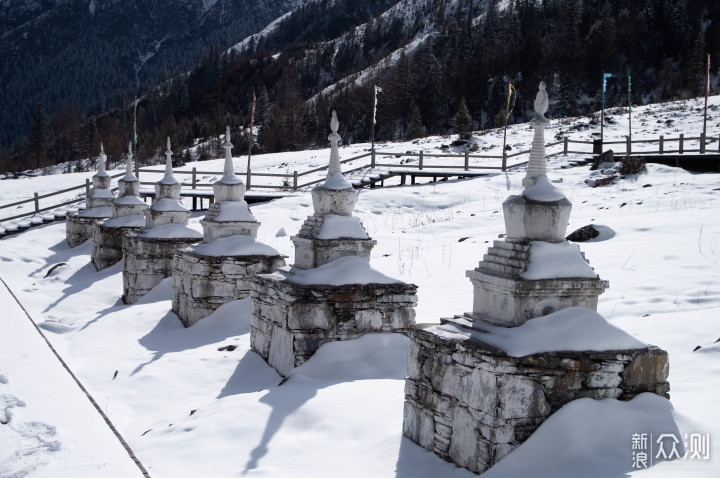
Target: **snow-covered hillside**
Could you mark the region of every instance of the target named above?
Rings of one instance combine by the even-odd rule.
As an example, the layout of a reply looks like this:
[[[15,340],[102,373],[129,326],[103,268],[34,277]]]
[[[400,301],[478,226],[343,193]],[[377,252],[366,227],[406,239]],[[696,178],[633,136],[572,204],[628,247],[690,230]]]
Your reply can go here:
[[[0,275],[130,445],[151,476],[386,477],[470,477],[475,475],[445,462],[401,436],[407,338],[399,335],[369,335],[355,341],[327,344],[285,382],[249,348],[250,299],[231,302],[187,330],[170,310],[170,278],[133,306],[123,305],[121,264],[97,272],[89,262],[90,242],[71,250],[65,242],[65,223],[52,223],[0,240]],[[483,476],[491,477],[719,476],[720,411],[717,406],[720,340],[720,174],[698,174],[662,165],[649,165],[646,172],[597,189],[588,187],[589,167],[570,165],[582,155],[555,156],[549,160],[548,175],[574,204],[568,232],[590,223],[607,227],[605,235],[580,247],[600,276],[611,284],[599,300],[598,312],[639,339],[666,349],[670,355],[671,402],[645,394],[630,402],[578,400],[558,411],[524,444]],[[464,272],[475,267],[491,243],[504,232],[501,203],[508,195],[520,192],[523,169],[475,179],[361,191],[355,211],[377,243],[370,264],[384,274],[418,285],[417,322],[428,323],[472,309],[472,287]],[[0,477],[142,476],[71,384],[59,384],[55,358],[42,352],[43,346],[22,311],[0,285],[5,310],[0,344],[0,420]],[[686,457],[641,471],[632,469],[632,433],[710,435],[710,460]],[[313,208],[308,191],[251,208],[261,225],[257,238],[292,258],[292,237]],[[697,131],[702,119],[696,102],[638,108],[633,138]],[[253,164],[271,171],[327,164],[327,150],[253,157]],[[545,139],[574,127],[573,139],[586,139],[600,127],[581,120],[552,123]],[[416,143],[384,144],[382,149],[436,151],[449,138],[426,138]],[[529,148],[532,131],[520,124],[508,133],[513,149]],[[475,139],[490,151],[500,150],[502,131],[493,131]],[[619,113],[605,130],[606,138],[619,138],[627,124]],[[0,182],[3,202],[22,181],[27,192],[37,179]],[[341,149],[341,158],[356,154],[369,145],[356,145]],[[76,176],[56,176],[58,188],[77,183]],[[190,226],[200,230],[201,213],[193,214]],[[709,129],[717,138],[718,118],[713,115]],[[221,170],[219,162],[207,168]]]

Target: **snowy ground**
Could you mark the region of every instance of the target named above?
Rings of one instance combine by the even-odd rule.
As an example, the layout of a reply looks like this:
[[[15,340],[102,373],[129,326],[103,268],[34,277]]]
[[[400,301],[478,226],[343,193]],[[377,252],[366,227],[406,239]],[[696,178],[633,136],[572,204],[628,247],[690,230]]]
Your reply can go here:
[[[170,310],[169,278],[133,306],[122,305],[121,264],[97,273],[89,261],[90,242],[71,250],[65,242],[65,223],[53,223],[2,239],[0,274],[127,441],[152,476],[322,476],[469,477],[474,475],[441,460],[401,436],[406,339],[398,335],[371,335],[355,341],[326,345],[285,382],[249,348],[250,299],[232,302],[187,330]],[[574,204],[568,232],[590,223],[608,227],[601,240],[580,245],[601,279],[610,280],[610,288],[600,298],[598,312],[642,341],[663,347],[670,353],[671,402],[645,394],[630,402],[580,400],[567,406],[548,420],[529,440],[484,476],[610,477],[717,476],[720,472],[720,411],[717,407],[720,339],[720,174],[695,174],[667,166],[649,165],[646,173],[594,190],[583,182],[591,175],[587,167],[566,167],[576,156],[551,158],[547,174]],[[355,211],[377,244],[370,263],[383,274],[418,284],[417,322],[431,322],[472,309],[472,287],[464,272],[475,267],[490,244],[504,232],[501,203],[510,194],[519,193],[524,170],[475,179],[361,191]],[[0,290],[4,310],[0,354],[0,418],[9,423],[0,427],[0,477],[141,476],[84,397],[69,383],[57,385],[64,373],[44,350],[24,315],[4,290]],[[632,469],[632,433],[710,435],[710,459],[680,459],[640,471]],[[251,208],[261,225],[257,238],[292,258],[291,239],[313,207],[307,192]],[[632,135],[658,135],[654,128],[667,128],[666,117],[695,130],[702,120],[692,103],[646,107],[646,128]],[[267,157],[273,168],[292,161],[305,166],[327,164],[327,151],[311,151]],[[392,144],[399,152],[424,147],[429,152],[450,139],[428,138],[418,144]],[[524,150],[533,133],[522,125],[512,131],[509,142]],[[501,145],[502,135],[494,131],[478,138],[487,147]],[[15,193],[12,181],[1,181],[2,202]],[[56,177],[58,188],[78,182],[70,174]],[[555,123],[548,130],[546,140],[569,126]],[[367,144],[341,149],[341,157],[353,155]],[[622,134],[622,115],[606,134]],[[191,226],[199,230],[200,212],[191,217]],[[716,133],[718,117],[708,122]],[[596,126],[581,131],[588,138]]]

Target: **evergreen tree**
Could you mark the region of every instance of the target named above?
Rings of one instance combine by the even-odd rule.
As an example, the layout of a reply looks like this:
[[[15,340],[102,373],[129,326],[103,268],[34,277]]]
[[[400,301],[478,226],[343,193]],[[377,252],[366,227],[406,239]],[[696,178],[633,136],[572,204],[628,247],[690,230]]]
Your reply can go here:
[[[693,49],[691,58],[689,60],[687,80],[687,84],[694,96],[705,96],[706,86],[707,55],[705,45],[705,37],[701,28],[696,38]]]
[[[407,132],[407,139],[414,139],[420,137],[424,137],[426,134],[426,130],[422,123],[422,121],[419,107],[415,105],[412,111],[410,122]]]
[[[452,125],[455,133],[458,134],[460,139],[471,139],[472,120],[465,102],[464,96],[461,100],[459,108],[453,120]]]
[[[42,103],[38,103],[36,109],[28,139],[27,148],[28,160],[35,163],[35,168],[39,169],[45,162],[48,149],[48,139],[47,134],[48,122],[48,118]]]

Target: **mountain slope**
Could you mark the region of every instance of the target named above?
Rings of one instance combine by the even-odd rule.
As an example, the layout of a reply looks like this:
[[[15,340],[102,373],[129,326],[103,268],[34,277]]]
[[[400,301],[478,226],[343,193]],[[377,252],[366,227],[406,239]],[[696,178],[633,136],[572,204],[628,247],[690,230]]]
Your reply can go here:
[[[52,112],[57,101],[79,106],[85,111],[102,111],[122,91],[134,93],[139,84],[158,79],[163,69],[189,69],[198,55],[214,44],[226,47],[262,28],[273,19],[297,4],[297,0],[56,0],[3,0],[0,19],[0,102],[4,107],[0,113],[0,141],[6,144],[19,135],[27,134],[33,109],[40,101]]]

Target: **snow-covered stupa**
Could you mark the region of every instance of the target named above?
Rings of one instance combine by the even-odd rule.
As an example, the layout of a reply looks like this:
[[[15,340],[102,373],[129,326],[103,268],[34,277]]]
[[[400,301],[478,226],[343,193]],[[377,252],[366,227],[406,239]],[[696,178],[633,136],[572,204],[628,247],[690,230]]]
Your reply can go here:
[[[337,132],[339,123],[334,110],[331,121],[331,133],[328,138],[331,144],[330,160],[326,180],[311,191],[315,213],[307,218],[297,235],[290,238],[295,246],[295,258],[294,267],[300,269],[316,268],[344,256],[358,256],[369,260],[371,251],[377,242],[370,238],[359,219],[352,215],[357,198],[357,192],[341,173],[338,146],[341,137]]]
[[[172,152],[170,148],[170,138],[167,143],[165,175],[155,186],[156,197],[151,207],[145,211],[146,224],[144,229],[136,232],[128,232],[123,237],[123,301],[130,304],[134,303],[153,288],[163,279],[172,275],[172,262],[175,251],[196,243],[202,239],[202,233],[187,226],[189,211],[183,207],[179,199],[182,186],[173,175],[172,166]]]
[[[201,222],[204,232],[202,244],[179,250],[175,255],[173,263],[172,309],[187,328],[208,315],[222,304],[250,296],[250,281],[259,273],[270,273],[285,265],[284,257],[274,249],[256,240],[259,224],[251,213],[244,198],[245,186],[241,179],[235,175],[231,153],[232,146],[229,126],[225,136],[225,163],[223,177],[213,185],[215,201]]]
[[[332,122],[330,165],[327,180],[312,191],[315,214],[305,222],[297,236],[292,237],[296,250],[294,267],[281,269],[272,274],[259,274],[251,284],[253,309],[251,320],[251,347],[282,375],[287,376],[294,367],[300,365],[310,358],[321,345],[328,342],[353,339],[367,333],[388,332],[404,332],[414,325],[417,286],[386,276],[371,267],[369,261],[370,252],[376,242],[369,238],[358,218],[351,215],[356,201],[356,191],[341,175],[338,148],[338,119],[333,111]]]
[[[442,325],[413,329],[408,350],[408,376],[406,380],[403,435],[448,461],[481,474],[507,455],[529,437],[548,416],[570,401],[581,398],[628,400],[644,391],[668,396],[668,352],[643,343],[610,324],[596,312],[597,297],[607,286],[590,267],[576,244],[564,240],[571,205],[562,192],[553,186],[546,176],[543,133],[548,100],[542,82],[534,105],[538,116],[531,122],[536,131],[522,196],[510,196],[503,204],[507,235],[504,241],[496,241],[477,268],[467,273],[474,286],[473,312],[440,321]]]
[[[133,172],[133,162],[132,143],[129,142],[125,175],[118,180],[118,197],[112,204],[112,213],[111,218],[98,225],[94,232],[91,256],[91,261],[98,271],[102,270],[113,265],[122,259],[122,238],[125,232],[137,231],[145,227],[146,223],[145,212],[149,207],[139,196],[140,182]]]
[[[86,198],[86,209],[78,213],[68,214],[66,225],[66,240],[71,247],[75,247],[92,238],[96,226],[111,216],[112,212],[112,203],[115,197],[110,187],[112,179],[105,169],[106,155],[101,143],[98,170],[92,178],[92,187]]]

